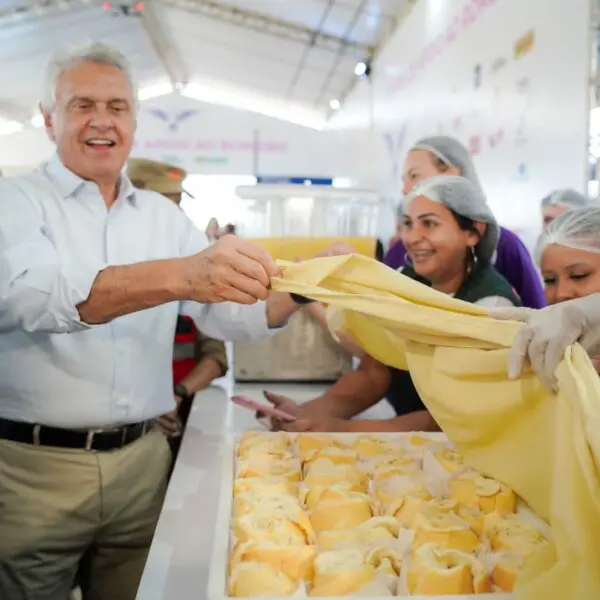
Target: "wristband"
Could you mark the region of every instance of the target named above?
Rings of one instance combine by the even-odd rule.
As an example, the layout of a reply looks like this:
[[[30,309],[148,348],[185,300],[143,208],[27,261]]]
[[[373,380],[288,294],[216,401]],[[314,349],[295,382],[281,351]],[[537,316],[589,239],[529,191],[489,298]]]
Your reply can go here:
[[[177,384],[174,388],[174,394],[182,398],[182,400],[189,400],[193,398],[195,394],[190,394],[188,390],[181,384]]]
[[[293,301],[297,304],[303,305],[315,302],[315,300],[294,293],[290,293],[290,295]]]

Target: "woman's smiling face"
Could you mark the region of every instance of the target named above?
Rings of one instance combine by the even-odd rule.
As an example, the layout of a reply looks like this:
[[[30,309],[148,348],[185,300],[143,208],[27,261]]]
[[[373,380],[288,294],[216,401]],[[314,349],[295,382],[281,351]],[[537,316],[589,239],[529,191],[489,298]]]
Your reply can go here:
[[[402,239],[417,274],[430,281],[434,288],[446,281],[464,278],[466,261],[471,248],[475,246],[479,240],[477,233],[461,229],[454,215],[446,206],[422,196],[417,196],[406,206],[402,232]]]

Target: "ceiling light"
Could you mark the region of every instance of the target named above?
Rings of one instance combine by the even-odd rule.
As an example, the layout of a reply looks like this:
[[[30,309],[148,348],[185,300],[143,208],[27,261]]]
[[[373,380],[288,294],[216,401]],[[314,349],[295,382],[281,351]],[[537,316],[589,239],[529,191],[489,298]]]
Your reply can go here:
[[[365,75],[367,70],[367,66],[366,62],[362,61],[357,63],[355,67],[354,72],[356,76],[361,77]]]
[[[339,109],[341,105],[339,100],[335,99],[331,99],[329,103],[330,108],[335,111]]]
[[[212,104],[241,110],[245,110],[289,122],[312,129],[323,130],[327,122],[326,116],[319,111],[308,109],[300,105],[284,102],[255,93],[250,92],[246,89],[235,86],[228,86],[215,82],[189,83],[182,92],[182,95],[193,99]]]
[[[45,123],[44,122],[44,118],[42,114],[37,114],[31,118],[30,123],[32,126],[36,128],[43,127]]]
[[[164,82],[162,83],[156,84],[143,87],[138,90],[138,99],[141,101],[159,97],[167,95],[173,93],[173,86],[169,83]]]
[[[0,119],[0,135],[9,135],[21,131],[23,128],[23,124],[17,121],[13,120],[4,120]]]

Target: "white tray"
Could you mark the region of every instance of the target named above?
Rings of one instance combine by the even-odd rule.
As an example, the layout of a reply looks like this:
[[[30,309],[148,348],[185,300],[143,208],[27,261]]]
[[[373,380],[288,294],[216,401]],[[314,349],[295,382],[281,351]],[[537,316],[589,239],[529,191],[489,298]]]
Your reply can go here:
[[[229,600],[233,597],[227,595],[228,583],[228,563],[230,551],[230,531],[233,496],[233,485],[235,477],[236,451],[237,442],[244,434],[229,435],[224,441],[221,474],[220,496],[209,576],[207,595],[208,600]],[[515,595],[508,593],[494,593],[492,594],[431,596],[395,596],[395,598],[408,598],[415,600],[513,600]],[[518,512],[525,515],[534,521],[541,529],[545,535],[549,536],[549,528],[528,508],[524,505],[520,505]],[[349,441],[365,434],[343,433],[331,433],[330,436],[340,439]],[[433,438],[442,442],[447,441],[447,437],[441,433],[427,433],[422,435]],[[404,437],[401,433],[377,433],[371,434],[377,437],[386,437],[393,438]],[[381,600],[381,596],[374,597],[360,596],[361,600]],[[299,594],[295,597],[308,597]],[[413,434],[403,434],[408,436]]]

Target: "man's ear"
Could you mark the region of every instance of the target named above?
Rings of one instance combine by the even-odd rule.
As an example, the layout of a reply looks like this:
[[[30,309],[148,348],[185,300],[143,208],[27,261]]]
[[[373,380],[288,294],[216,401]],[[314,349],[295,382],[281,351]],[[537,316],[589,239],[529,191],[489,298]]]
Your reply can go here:
[[[40,103],[39,108],[41,113],[43,117],[44,122],[44,126],[46,130],[48,135],[52,141],[56,141],[55,140],[52,124],[52,117],[50,112],[43,108]]]

